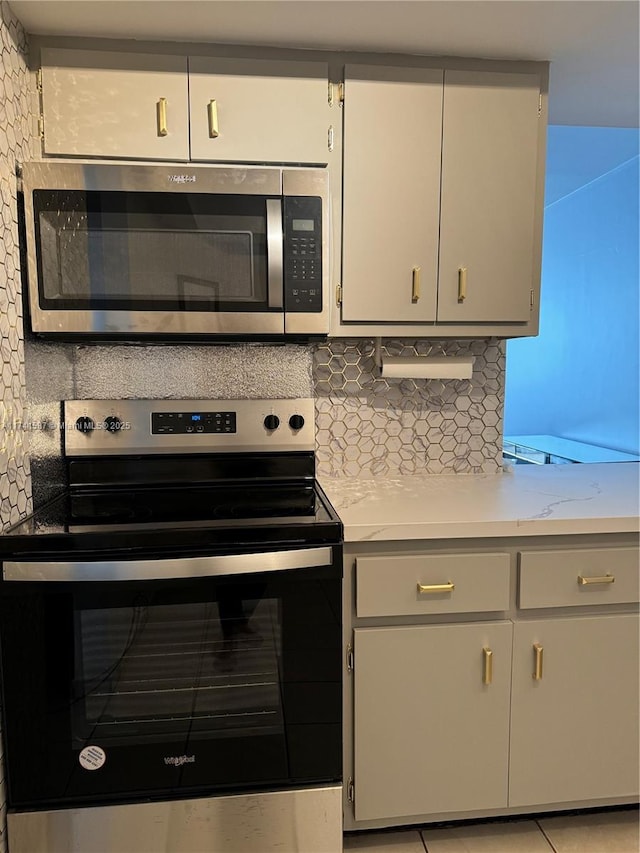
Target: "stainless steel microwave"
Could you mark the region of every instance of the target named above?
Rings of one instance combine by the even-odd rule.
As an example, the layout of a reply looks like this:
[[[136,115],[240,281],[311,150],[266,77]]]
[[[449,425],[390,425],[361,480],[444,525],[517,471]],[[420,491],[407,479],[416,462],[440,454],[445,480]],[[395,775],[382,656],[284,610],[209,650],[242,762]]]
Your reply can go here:
[[[258,337],[326,335],[329,329],[329,235],[328,174],[324,168],[231,167],[215,166],[34,162],[22,165],[30,321],[33,332],[44,335],[100,337],[122,339],[181,337]]]

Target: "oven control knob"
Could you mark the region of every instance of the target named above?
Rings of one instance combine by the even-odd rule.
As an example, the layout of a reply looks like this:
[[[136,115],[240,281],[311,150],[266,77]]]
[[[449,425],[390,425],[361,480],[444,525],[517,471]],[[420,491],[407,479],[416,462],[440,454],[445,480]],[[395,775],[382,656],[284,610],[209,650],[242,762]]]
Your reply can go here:
[[[75,424],[75,428],[82,433],[85,434],[91,433],[95,428],[95,423],[90,417],[86,416],[81,416],[77,418]]]
[[[112,433],[116,433],[122,429],[122,422],[120,418],[116,416],[107,416],[104,421],[104,429]]]
[[[296,431],[301,430],[305,423],[304,417],[297,414],[295,414],[290,417],[289,421],[289,425],[291,429]]]
[[[279,426],[280,420],[277,415],[270,414],[265,417],[264,422],[264,426],[267,430],[272,431],[276,430]]]

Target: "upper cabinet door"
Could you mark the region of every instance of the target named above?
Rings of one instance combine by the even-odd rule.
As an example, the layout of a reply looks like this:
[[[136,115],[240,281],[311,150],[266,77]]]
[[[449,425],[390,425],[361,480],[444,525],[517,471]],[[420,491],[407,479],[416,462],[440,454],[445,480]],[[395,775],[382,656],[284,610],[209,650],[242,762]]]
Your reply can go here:
[[[445,71],[443,122],[441,218],[438,309],[438,322],[526,322],[530,316],[530,295],[534,262],[534,217],[536,193],[540,80],[536,74],[453,71]]]
[[[327,164],[329,156],[328,140],[331,115],[328,100],[328,67],[326,63],[196,57],[189,57],[191,144],[192,160],[256,163],[266,162]]]
[[[178,160],[188,160],[188,100],[187,63],[185,57],[44,48],[41,53],[44,127],[43,153],[50,155]]]
[[[358,66],[345,66],[344,130],[342,319],[346,321],[434,322],[436,311],[437,269],[443,79],[443,70]]]

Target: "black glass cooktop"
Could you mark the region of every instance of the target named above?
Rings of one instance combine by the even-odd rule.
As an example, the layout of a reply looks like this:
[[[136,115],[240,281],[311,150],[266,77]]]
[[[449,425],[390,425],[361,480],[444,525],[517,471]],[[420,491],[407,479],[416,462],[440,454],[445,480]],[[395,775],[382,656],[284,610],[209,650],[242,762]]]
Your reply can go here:
[[[261,486],[244,484],[217,487],[145,489],[141,488],[72,493],[69,497],[67,522],[70,530],[81,532],[86,526],[129,526],[134,525],[171,526],[207,526],[213,524],[253,524],[265,521],[294,525],[301,522],[315,523],[330,522],[332,518],[313,484],[301,485],[277,485]]]
[[[148,553],[193,552],[214,546],[219,549],[278,544],[295,546],[315,542],[339,542],[342,537],[342,524],[321,489],[314,481],[302,484],[237,485],[151,488],[135,487],[101,490],[68,490],[7,531],[0,539],[0,558],[9,554],[48,553],[59,555],[94,551],[118,553],[132,550]]]
[[[73,459],[68,464],[68,489],[0,537],[0,558],[9,554],[68,555],[87,554],[114,555],[134,552],[151,556],[192,553],[275,546],[292,547],[315,543],[339,543],[342,538],[342,524],[315,479],[313,453],[269,454],[256,453],[237,455],[193,455],[162,457],[124,457]]]

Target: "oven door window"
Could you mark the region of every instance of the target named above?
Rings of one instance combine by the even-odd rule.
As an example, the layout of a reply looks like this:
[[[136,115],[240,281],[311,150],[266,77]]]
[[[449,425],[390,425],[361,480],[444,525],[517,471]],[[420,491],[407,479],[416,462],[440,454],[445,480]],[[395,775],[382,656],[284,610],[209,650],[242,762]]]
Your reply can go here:
[[[268,205],[275,206],[281,219],[281,201],[245,195],[212,195],[195,193],[64,191],[36,190],[33,195],[36,234],[40,305],[45,309],[230,312],[261,312],[270,310],[268,239]],[[273,266],[279,259],[271,257],[272,276]]]
[[[5,584],[0,599],[0,625],[9,801],[14,807],[114,801],[134,797],[214,794],[320,784],[341,779],[341,571],[337,563],[329,569],[303,569],[234,578],[82,584]]]
[[[282,669],[282,615],[278,598],[246,599],[239,590],[220,591],[217,601],[155,606],[143,602],[124,608],[82,610],[76,614],[75,674],[72,705],[74,748],[96,741],[105,748],[129,742],[133,738],[140,742],[191,738],[196,734],[201,738],[247,737],[284,734],[284,717],[280,681]]]

